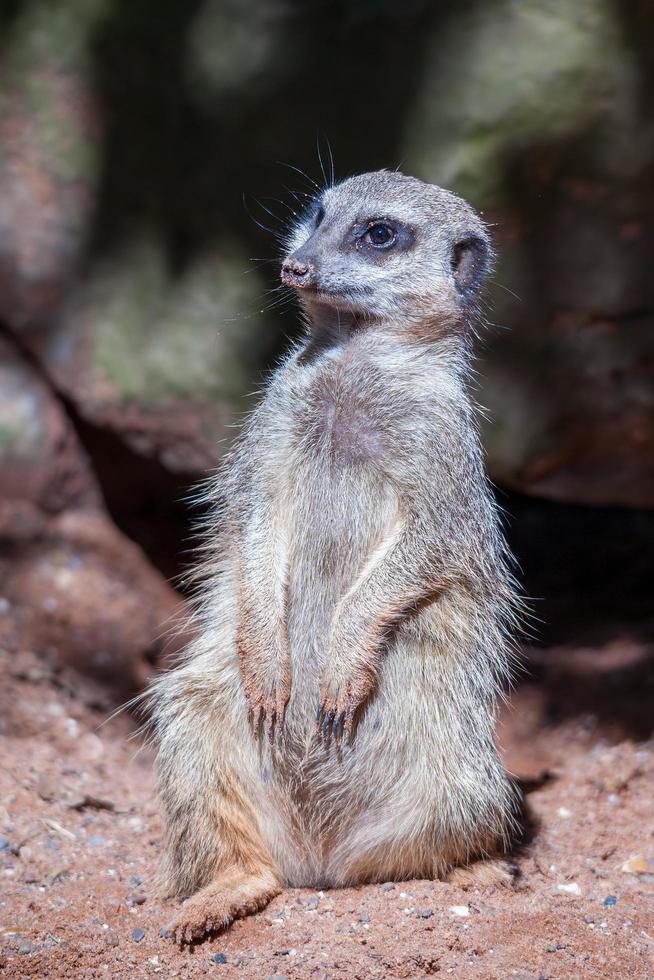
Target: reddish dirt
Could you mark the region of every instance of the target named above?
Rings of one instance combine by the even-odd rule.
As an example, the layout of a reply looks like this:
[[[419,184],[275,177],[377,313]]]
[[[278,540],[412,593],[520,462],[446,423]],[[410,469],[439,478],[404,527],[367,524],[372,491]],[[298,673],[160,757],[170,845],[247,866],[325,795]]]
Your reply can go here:
[[[523,778],[532,815],[532,838],[514,858],[520,873],[513,888],[464,890],[440,883],[414,881],[330,892],[288,889],[260,914],[236,923],[228,932],[182,952],[159,932],[172,915],[173,904],[157,897],[155,876],[161,837],[150,750],[142,746],[127,715],[104,723],[110,711],[104,692],[69,669],[55,669],[29,654],[0,656],[1,803],[0,973],[12,977],[164,977],[339,978],[420,977],[437,974],[465,978],[652,978],[654,974],[654,761],[651,651],[623,643],[603,651],[557,651],[542,655],[531,680],[520,684],[498,730],[509,768]]]

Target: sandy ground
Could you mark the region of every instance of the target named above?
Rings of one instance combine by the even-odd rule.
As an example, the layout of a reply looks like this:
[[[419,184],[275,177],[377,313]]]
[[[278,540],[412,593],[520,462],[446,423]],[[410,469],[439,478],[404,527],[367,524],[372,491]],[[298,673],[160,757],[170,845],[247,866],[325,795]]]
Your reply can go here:
[[[164,934],[174,906],[157,896],[155,878],[161,835],[150,751],[133,738],[134,724],[125,716],[101,725],[111,710],[103,692],[71,671],[53,668],[29,654],[0,657],[0,765],[0,974],[12,977],[148,977],[357,978],[445,976],[476,978],[654,978],[654,761],[651,651],[625,643],[600,651],[550,651],[542,654],[531,679],[520,684],[498,730],[508,766],[524,780],[534,825],[530,842],[514,857],[520,874],[511,889],[464,889],[425,881],[398,882],[325,893],[291,888],[265,910],[195,948],[179,951]]]

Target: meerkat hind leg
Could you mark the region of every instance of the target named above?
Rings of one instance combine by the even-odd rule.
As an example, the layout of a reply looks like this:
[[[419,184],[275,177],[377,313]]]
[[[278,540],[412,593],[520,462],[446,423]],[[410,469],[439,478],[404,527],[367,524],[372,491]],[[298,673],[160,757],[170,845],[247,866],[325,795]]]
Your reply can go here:
[[[226,928],[236,919],[261,911],[281,890],[280,878],[273,868],[263,866],[255,871],[237,867],[226,869],[213,881],[184,902],[170,928],[176,942],[181,945],[199,940],[211,933]]]

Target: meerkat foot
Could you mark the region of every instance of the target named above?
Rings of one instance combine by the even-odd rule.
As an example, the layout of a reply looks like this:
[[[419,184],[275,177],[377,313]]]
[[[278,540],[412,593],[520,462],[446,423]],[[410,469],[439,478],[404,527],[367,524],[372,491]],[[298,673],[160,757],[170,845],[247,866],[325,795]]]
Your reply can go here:
[[[454,867],[448,874],[445,879],[448,883],[461,887],[465,889],[476,886],[509,886],[514,883],[517,872],[516,866],[503,859],[488,859],[477,861],[467,866]]]
[[[260,911],[282,890],[279,878],[271,869],[252,874],[239,869],[224,874],[184,902],[170,928],[175,942],[180,946],[201,940],[212,933],[227,928],[234,920]]]

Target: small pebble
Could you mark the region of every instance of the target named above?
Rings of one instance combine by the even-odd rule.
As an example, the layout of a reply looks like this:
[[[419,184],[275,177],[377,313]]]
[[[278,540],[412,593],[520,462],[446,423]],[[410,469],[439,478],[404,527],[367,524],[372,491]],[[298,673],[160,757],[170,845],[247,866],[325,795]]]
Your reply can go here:
[[[217,952],[212,957],[212,962],[219,965],[227,963],[227,956],[221,952]]]
[[[116,947],[119,945],[119,941],[118,937],[115,932],[110,931],[105,934],[105,942],[108,947]]]
[[[38,794],[45,802],[54,802],[58,797],[59,788],[55,780],[43,773],[38,777],[35,788]]]
[[[167,927],[162,927],[159,931],[159,937],[166,939],[171,939],[173,936],[173,930]]]
[[[389,881],[381,885],[381,891],[384,892],[388,892],[396,888],[394,883]]]
[[[433,908],[428,908],[424,910],[417,913],[417,917],[427,919],[433,916]]]
[[[614,895],[609,895],[603,900],[603,905],[611,907],[617,905],[617,897]]]
[[[654,860],[648,860],[641,856],[633,856],[620,867],[622,872],[634,874],[643,874],[649,872],[654,872]]]
[[[34,948],[33,944],[27,940],[22,940],[19,945],[18,950],[19,954],[28,954],[33,952]]]
[[[369,914],[364,912],[365,913],[361,913],[359,917],[359,921],[363,923],[367,923],[370,922],[370,918]]]
[[[9,840],[9,839],[3,836],[0,836],[0,851],[7,851],[15,853],[15,849]]]
[[[572,882],[568,883],[562,883],[557,885],[558,891],[564,893],[564,894],[577,895],[577,896],[581,894],[581,890],[579,886],[576,882]]]
[[[94,847],[100,846],[104,846],[107,842],[106,838],[100,835],[95,835],[87,839],[87,846]]]
[[[147,900],[146,895],[141,893],[136,895],[130,896],[127,901],[131,904],[140,906],[144,904]]]
[[[450,907],[450,911],[456,915],[462,917],[466,917],[470,915],[468,906],[457,906],[459,905]]]
[[[548,953],[553,953],[557,951],[557,949],[556,945],[550,944],[546,947],[547,954]]]
[[[307,900],[306,907],[309,909],[316,909],[318,906],[320,901],[318,897],[314,896]]]
[[[134,887],[137,887],[142,884],[142,879],[137,875],[135,874],[130,876],[128,880],[128,884]]]
[[[145,936],[144,930],[138,928],[133,930],[132,935],[133,939],[138,943],[142,941]]]

